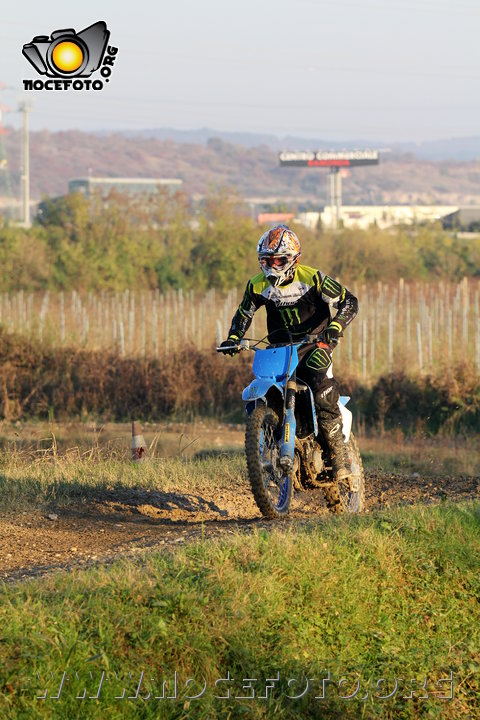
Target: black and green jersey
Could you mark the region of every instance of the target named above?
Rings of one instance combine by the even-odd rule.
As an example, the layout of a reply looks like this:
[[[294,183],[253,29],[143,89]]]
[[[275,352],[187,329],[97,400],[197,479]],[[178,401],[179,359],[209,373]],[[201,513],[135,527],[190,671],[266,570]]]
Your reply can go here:
[[[229,336],[243,337],[250,324],[254,314],[262,305],[266,307],[268,338],[271,343],[289,342],[289,330],[295,340],[309,334],[320,333],[330,324],[342,332],[358,312],[358,302],[355,296],[334,279],[318,270],[302,265],[298,265],[292,280],[283,285],[273,287],[261,272],[250,279],[247,284],[244,296],[233,318]]]

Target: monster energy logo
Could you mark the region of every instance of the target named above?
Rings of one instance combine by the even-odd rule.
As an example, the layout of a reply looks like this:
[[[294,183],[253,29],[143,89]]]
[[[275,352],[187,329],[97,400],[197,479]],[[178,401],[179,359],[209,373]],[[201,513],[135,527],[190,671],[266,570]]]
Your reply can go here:
[[[295,324],[300,324],[301,321],[298,309],[296,308],[285,308],[278,310],[281,314],[284,324],[287,326]]]
[[[323,281],[321,287],[324,293],[328,296],[334,298],[341,294],[342,287],[340,284],[328,276],[325,276]]]
[[[331,363],[331,359],[329,355],[325,349],[315,349],[309,356],[306,363],[307,367],[309,367],[315,370],[327,370]]]

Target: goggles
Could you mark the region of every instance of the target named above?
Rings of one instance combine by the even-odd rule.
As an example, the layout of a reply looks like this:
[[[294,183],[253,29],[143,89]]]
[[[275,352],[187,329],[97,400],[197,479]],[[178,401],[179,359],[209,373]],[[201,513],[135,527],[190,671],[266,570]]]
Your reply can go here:
[[[289,263],[291,261],[291,257],[284,255],[278,256],[272,255],[260,257],[260,262],[263,267],[268,268],[284,269]]]

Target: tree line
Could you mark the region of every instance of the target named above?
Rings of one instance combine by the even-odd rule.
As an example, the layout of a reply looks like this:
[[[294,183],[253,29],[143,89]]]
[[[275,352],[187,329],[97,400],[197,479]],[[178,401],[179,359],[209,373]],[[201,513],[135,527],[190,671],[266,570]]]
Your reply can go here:
[[[171,196],[165,191],[150,197],[130,197],[113,192],[106,198],[87,198],[78,193],[43,200],[31,229],[20,228],[4,220],[0,228],[0,280],[3,293],[14,290],[122,290],[128,288],[190,289],[205,290],[213,287],[223,291],[232,286],[243,286],[247,278],[258,271],[256,244],[265,227],[259,227],[241,198],[227,190],[209,195],[201,204],[194,204],[183,192]],[[447,279],[455,281],[463,277],[480,275],[480,240],[476,238],[466,240],[436,224],[413,226],[398,226],[383,231],[375,227],[368,229],[313,230],[291,223],[302,243],[302,262],[321,269],[346,283],[396,280]]]

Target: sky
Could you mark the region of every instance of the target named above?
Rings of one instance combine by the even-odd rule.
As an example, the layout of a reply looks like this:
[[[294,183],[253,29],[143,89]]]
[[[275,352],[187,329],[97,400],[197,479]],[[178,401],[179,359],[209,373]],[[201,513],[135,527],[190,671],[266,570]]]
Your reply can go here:
[[[6,0],[0,26],[0,82],[8,86],[0,91],[0,101],[11,109],[3,114],[3,124],[20,127],[19,101],[27,98],[32,104],[30,127],[34,130],[112,130],[169,127],[181,130],[201,128],[347,141],[359,139],[379,142],[420,141],[480,135],[480,6],[477,0],[201,0],[177,0],[166,3],[143,0],[121,4],[116,0],[83,0],[78,4],[56,1]],[[119,48],[110,82],[100,91],[22,91],[23,79],[41,78],[20,51],[36,35],[48,35],[56,29],[71,27],[77,31],[104,19],[111,34],[109,43]]]

